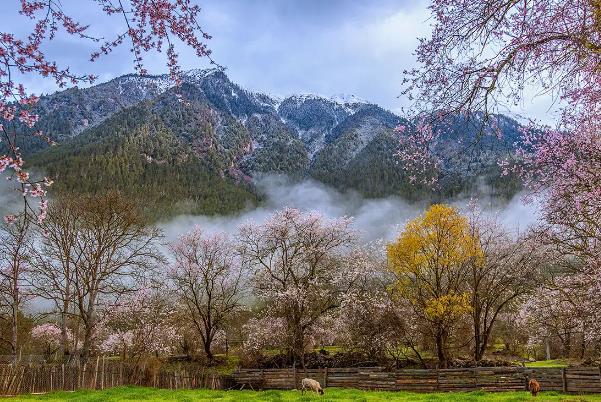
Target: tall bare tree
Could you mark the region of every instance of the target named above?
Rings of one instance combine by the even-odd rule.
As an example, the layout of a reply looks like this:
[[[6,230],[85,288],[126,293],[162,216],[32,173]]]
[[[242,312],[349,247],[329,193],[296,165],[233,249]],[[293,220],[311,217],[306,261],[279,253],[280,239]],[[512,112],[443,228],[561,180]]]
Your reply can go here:
[[[120,295],[135,290],[139,279],[153,270],[161,256],[156,247],[156,241],[160,234],[155,228],[149,227],[135,203],[116,191],[98,195],[70,196],[57,204],[51,212],[45,230],[38,266],[33,275],[35,286],[41,296],[53,301],[62,317],[63,336],[66,336],[66,317],[73,317],[81,328],[82,344],[79,356],[84,362],[91,354],[98,317],[98,309],[101,304],[114,302]],[[67,342],[63,338],[63,350],[67,352]]]
[[[513,236],[508,232],[494,219],[484,217],[479,214],[474,214],[469,221],[474,238],[478,240],[480,249],[484,252],[484,260],[477,264],[471,264],[467,280],[467,290],[470,294],[474,344],[474,361],[480,361],[483,357],[495,323],[500,314],[512,307],[536,288],[540,280],[540,269],[543,261],[541,245],[529,236]]]
[[[136,280],[154,269],[160,257],[155,241],[161,236],[158,230],[147,225],[135,202],[116,192],[111,192],[101,196],[84,196],[79,199],[73,212],[79,215],[77,231],[77,246],[78,262],[75,266],[75,279],[74,283],[75,301],[83,328],[83,336],[81,356],[84,361],[89,357],[97,321],[97,309],[99,304],[135,289]]]
[[[30,221],[22,217],[2,227],[0,234],[0,307],[1,311],[0,318],[8,322],[11,329],[11,339],[4,340],[9,344],[14,359],[17,355],[19,348],[19,316],[23,305],[27,299],[28,293],[25,284],[25,275],[30,266],[31,250],[29,227]]]
[[[48,211],[48,216],[41,226],[44,235],[39,237],[39,244],[35,251],[35,260],[30,275],[32,287],[36,295],[53,303],[59,316],[61,332],[60,351],[62,356],[69,356],[76,345],[70,344],[68,323],[76,317],[74,298],[76,266],[81,259],[81,250],[78,246],[78,230],[80,217],[75,213],[76,207],[76,201],[69,197],[64,197],[53,202]]]

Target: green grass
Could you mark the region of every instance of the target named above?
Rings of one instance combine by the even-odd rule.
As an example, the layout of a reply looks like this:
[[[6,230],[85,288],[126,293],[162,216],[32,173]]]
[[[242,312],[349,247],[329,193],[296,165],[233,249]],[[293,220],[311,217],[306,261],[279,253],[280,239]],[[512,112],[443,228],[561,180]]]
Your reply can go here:
[[[240,359],[238,355],[231,354],[227,356],[224,354],[218,354],[214,356],[224,362],[215,368],[218,373],[223,374],[230,374],[234,372],[238,368],[240,364]]]
[[[15,401],[79,401],[83,402],[126,401],[219,401],[227,402],[242,401],[370,401],[431,401],[435,402],[454,401],[464,401],[468,402],[483,401],[504,402],[533,401],[532,397],[525,391],[519,392],[493,393],[479,392],[457,393],[427,393],[363,391],[351,389],[327,389],[325,396],[320,396],[314,393],[301,395],[300,391],[279,391],[275,390],[261,391],[221,391],[199,390],[174,391],[135,387],[121,387],[102,391],[57,392],[49,394],[16,397],[11,399]],[[601,401],[601,395],[579,396],[562,394],[555,392],[542,392],[535,401],[561,401],[565,402],[588,401]]]
[[[340,352],[344,351],[344,349],[342,347],[338,346],[324,346],[322,347],[318,347],[313,350],[316,352],[320,352],[322,349],[326,351],[331,354],[339,353]]]
[[[548,360],[529,362],[525,362],[525,366],[528,367],[545,367],[558,368],[567,367],[568,365],[567,361],[564,359],[551,359],[553,360]]]

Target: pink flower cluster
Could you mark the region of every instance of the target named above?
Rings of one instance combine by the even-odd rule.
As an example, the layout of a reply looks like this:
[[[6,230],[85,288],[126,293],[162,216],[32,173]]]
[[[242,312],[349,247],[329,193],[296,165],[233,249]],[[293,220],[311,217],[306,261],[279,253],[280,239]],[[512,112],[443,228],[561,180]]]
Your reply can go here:
[[[61,330],[56,324],[50,323],[45,323],[35,326],[31,331],[31,337],[36,340],[44,343],[53,347],[59,347],[61,340]],[[73,337],[69,329],[67,335],[69,339]]]
[[[538,131],[536,141],[531,144],[532,131],[524,137],[523,172],[528,183],[538,188],[551,188],[551,198],[571,191],[584,193],[572,197],[575,208],[581,208],[599,198],[598,166],[599,136],[601,113],[601,59],[599,25],[599,5],[592,1],[570,0],[547,0],[500,2],[488,0],[432,0],[430,7],[433,18],[432,36],[420,40],[416,53],[419,67],[406,72],[404,93],[414,100],[414,110],[422,115],[427,112],[444,116],[459,113],[473,120],[481,120],[481,127],[494,122],[494,113],[524,101],[525,89],[534,86],[538,92],[551,94],[564,106],[563,113],[556,130]],[[402,144],[399,157],[419,175],[432,156],[428,144],[436,140],[428,127],[419,128],[407,136],[408,145]],[[479,142],[479,136],[487,134],[481,130],[466,147],[465,152],[470,152],[470,146]],[[535,184],[534,177],[543,179],[540,184]],[[591,185],[584,185],[591,178]]]
[[[96,78],[91,75],[79,75],[72,73],[68,67],[62,68],[44,52],[44,45],[55,38],[59,30],[76,37],[96,42],[101,40],[89,35],[89,26],[79,22],[65,12],[61,3],[57,1],[19,0],[17,8],[19,13],[33,23],[33,31],[25,38],[19,38],[9,32],[0,33],[0,138],[6,145],[9,154],[0,155],[0,173],[11,168],[21,186],[25,201],[25,208],[22,214],[35,213],[40,223],[45,218],[47,205],[44,200],[40,201],[39,212],[30,207],[27,201],[27,196],[42,198],[45,194],[43,187],[30,179],[28,173],[22,171],[23,162],[17,141],[17,131],[21,130],[17,124],[11,133],[5,123],[16,119],[26,128],[32,128],[40,118],[34,109],[39,97],[28,93],[24,86],[15,82],[15,77],[33,74],[53,79],[59,88],[82,83],[92,83]],[[161,51],[166,47],[169,68],[173,81],[180,84],[180,71],[174,43],[175,39],[194,49],[198,57],[210,57],[210,51],[204,42],[211,37],[202,30],[198,22],[199,7],[192,4],[190,0],[124,0],[117,3],[110,0],[91,0],[92,4],[100,7],[99,11],[109,16],[114,15],[121,17],[126,28],[113,39],[106,41],[91,56],[92,62],[103,54],[107,54],[123,43],[125,39],[130,39],[136,70],[141,74],[147,74],[142,64],[144,53],[152,50]],[[39,130],[32,134],[45,140],[50,144],[54,144],[51,138]],[[43,184],[48,188],[50,181],[45,180]]]

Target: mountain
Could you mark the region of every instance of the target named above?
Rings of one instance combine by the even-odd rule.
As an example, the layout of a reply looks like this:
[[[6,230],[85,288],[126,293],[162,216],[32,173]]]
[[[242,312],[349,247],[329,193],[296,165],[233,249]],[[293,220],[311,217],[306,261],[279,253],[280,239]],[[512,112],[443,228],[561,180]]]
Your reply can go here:
[[[519,124],[506,116],[496,116],[493,123],[502,128],[503,137],[484,136],[475,158],[463,158],[458,145],[475,133],[474,119],[453,116],[437,123],[443,134],[438,146],[440,154],[444,156],[444,179],[438,192],[410,184],[395,153],[400,143],[393,129],[400,123],[411,127],[415,124],[376,105],[351,96],[323,97],[315,95],[296,95],[281,99],[263,93],[247,91],[229,80],[223,70],[191,70],[184,74],[182,86],[174,88],[166,76],[146,76],[126,75],[89,88],[75,88],[42,97],[34,109],[41,118],[34,129],[42,129],[61,144],[53,148],[28,136],[22,148],[29,162],[57,179],[56,192],[81,191],[89,192],[118,189],[144,201],[154,217],[183,213],[223,213],[235,211],[261,201],[252,184],[252,176],[262,173],[282,173],[298,179],[311,177],[342,190],[355,190],[367,197],[397,195],[409,199],[438,198],[474,190],[481,177],[502,195],[509,196],[516,190],[516,184],[509,179],[499,179],[496,159],[510,151],[519,131]],[[4,123],[22,135],[32,131],[16,123]],[[487,123],[486,130],[492,130],[491,124]]]

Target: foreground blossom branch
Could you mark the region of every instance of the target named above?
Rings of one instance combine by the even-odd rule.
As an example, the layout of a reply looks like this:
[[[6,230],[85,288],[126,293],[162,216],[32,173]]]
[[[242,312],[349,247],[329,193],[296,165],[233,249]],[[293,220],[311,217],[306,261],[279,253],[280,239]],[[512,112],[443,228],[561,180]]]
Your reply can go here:
[[[21,212],[25,217],[36,216],[39,223],[45,218],[47,209],[46,190],[52,183],[51,179],[34,180],[24,168],[24,160],[18,142],[32,140],[17,134],[17,127],[21,126],[32,136],[40,138],[53,145],[51,134],[34,130],[39,116],[34,110],[39,97],[30,93],[19,81],[23,76],[34,75],[53,80],[59,88],[81,84],[92,83],[95,79],[94,75],[73,73],[69,67],[62,66],[42,50],[44,45],[56,38],[59,33],[87,40],[99,46],[89,57],[92,62],[110,53],[129,39],[129,46],[134,56],[134,68],[140,74],[146,74],[143,55],[151,51],[166,52],[170,76],[176,84],[180,83],[180,71],[177,52],[173,43],[175,38],[194,50],[197,56],[210,58],[211,52],[204,42],[211,38],[201,27],[198,21],[200,8],[189,0],[88,0],[87,4],[97,7],[99,14],[120,19],[123,26],[122,32],[109,39],[102,39],[90,33],[91,27],[78,21],[65,11],[59,0],[23,0],[15,3],[19,14],[34,23],[33,31],[26,38],[20,38],[9,32],[0,32],[0,173],[9,172],[9,179],[16,179],[18,184],[16,189],[23,196],[24,206]],[[4,218],[10,224],[17,219],[17,215],[10,215]],[[38,208],[31,205],[30,198],[39,199]]]
[[[430,7],[433,18],[433,31],[430,37],[421,39],[416,52],[419,67],[405,72],[405,94],[413,100],[416,113],[430,123],[422,125],[423,130],[430,130],[433,123],[457,113],[479,122],[481,128],[470,144],[465,144],[466,150],[480,140],[479,136],[486,134],[485,123],[495,123],[495,114],[506,108],[520,104],[525,98],[527,89],[535,88],[538,94],[549,94],[564,107],[563,116],[557,124],[560,131],[581,132],[586,136],[598,131],[599,124],[601,77],[601,34],[599,28],[600,4],[595,0],[563,0],[507,1],[485,0],[472,1],[462,0],[433,0]],[[410,141],[422,139],[424,135],[415,135],[412,130],[406,130],[403,137]],[[414,158],[431,158],[427,153],[413,153]],[[438,134],[436,130],[429,140],[436,141]],[[500,130],[494,129],[490,134],[499,134]]]

